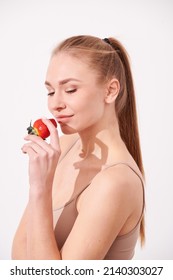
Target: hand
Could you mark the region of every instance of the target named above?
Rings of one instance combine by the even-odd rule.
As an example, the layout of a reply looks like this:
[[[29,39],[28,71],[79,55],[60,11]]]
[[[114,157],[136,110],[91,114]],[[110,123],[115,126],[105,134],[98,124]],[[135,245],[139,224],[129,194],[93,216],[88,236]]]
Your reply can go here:
[[[42,119],[48,128],[50,132],[50,145],[40,137],[33,135],[27,135],[24,139],[28,141],[22,148],[23,153],[27,153],[29,157],[29,182],[31,188],[36,188],[40,191],[44,190],[44,187],[48,191],[52,190],[53,179],[55,171],[60,155],[60,149],[58,132],[54,125],[47,119]]]

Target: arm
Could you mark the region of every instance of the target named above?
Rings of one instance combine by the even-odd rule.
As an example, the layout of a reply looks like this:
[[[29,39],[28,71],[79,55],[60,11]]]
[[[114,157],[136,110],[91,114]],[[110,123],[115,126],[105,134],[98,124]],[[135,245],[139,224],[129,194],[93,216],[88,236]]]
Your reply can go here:
[[[52,196],[47,191],[43,192],[42,191],[38,193],[30,193],[30,196],[28,206],[28,212],[27,235],[27,257],[30,259],[44,259],[57,260],[61,259],[60,253],[57,246],[54,234],[53,224],[52,207]]]
[[[16,259],[25,260],[27,259],[26,250],[26,230],[27,218],[28,206],[27,206],[24,212],[18,227],[13,240],[11,256],[14,260]]]
[[[42,244],[44,241],[45,243],[46,233],[49,234],[51,240],[53,230],[52,213],[52,189],[53,179],[55,171],[60,155],[60,149],[58,133],[56,129],[49,120],[44,120],[49,130],[51,135],[50,140],[50,145],[45,141],[39,137],[33,135],[29,135],[25,137],[26,141],[31,141],[24,145],[22,149],[24,153],[27,153],[29,157],[29,181],[30,185],[29,194],[29,199],[28,204],[21,221],[14,238],[12,249],[12,259],[39,259],[39,252],[35,253],[36,249],[36,243],[37,243],[42,253],[42,249],[39,245],[39,240],[42,240]],[[49,231],[46,230],[42,236],[43,229],[49,229]],[[40,219],[44,220],[40,226]],[[40,233],[40,237],[38,236]],[[49,243],[49,239],[47,242]]]
[[[25,210],[22,217],[14,237],[12,247],[12,259],[23,259],[25,260],[29,258],[27,252],[28,245],[27,244],[27,237],[28,217],[29,214],[32,215],[31,211],[34,211],[34,205],[32,209],[32,203],[34,204],[34,202],[31,195],[29,199],[29,200],[29,201]],[[73,143],[77,140],[78,136],[78,135],[73,134],[75,135],[65,136],[61,136],[59,140],[61,149],[61,154],[59,160],[61,160],[66,152]],[[48,221],[50,218],[50,225],[52,222],[52,211],[50,214],[50,206],[51,202],[49,199],[49,204],[45,209],[46,213],[44,213],[44,218],[45,224],[49,225]],[[48,206],[48,211],[47,213],[47,208]],[[36,211],[34,214],[35,215]],[[48,214],[49,211],[49,216]],[[46,221],[45,219],[46,216]]]
[[[19,225],[14,238],[12,248],[12,259],[24,259],[22,260],[31,259],[48,259],[49,253],[46,248],[56,248],[56,244],[54,241],[54,237],[52,220],[52,216],[51,201],[47,197],[39,195],[35,196],[30,195],[29,201]],[[39,253],[38,257],[35,252],[39,248],[40,248]],[[41,244],[45,244],[44,245],[42,250]],[[55,259],[54,258],[51,254],[51,259]],[[46,250],[46,253],[43,251]]]

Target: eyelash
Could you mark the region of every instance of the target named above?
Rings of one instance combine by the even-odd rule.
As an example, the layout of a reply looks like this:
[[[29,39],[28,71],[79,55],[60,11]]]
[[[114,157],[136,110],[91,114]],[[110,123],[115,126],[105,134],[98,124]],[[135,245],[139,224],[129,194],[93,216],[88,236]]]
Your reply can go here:
[[[56,92],[51,92],[46,95],[50,96],[54,95],[54,93]]]
[[[71,90],[66,90],[65,92],[69,94],[71,94],[77,91],[77,89],[73,89]],[[53,96],[55,93],[56,92],[51,92],[46,95],[50,96]]]
[[[67,90],[66,89],[66,93],[72,94],[73,93],[77,91],[76,87],[75,89]]]

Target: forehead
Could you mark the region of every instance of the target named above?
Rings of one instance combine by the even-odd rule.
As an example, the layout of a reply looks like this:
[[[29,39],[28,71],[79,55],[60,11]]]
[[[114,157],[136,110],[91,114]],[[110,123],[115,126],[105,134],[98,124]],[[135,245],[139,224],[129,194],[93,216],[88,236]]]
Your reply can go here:
[[[91,73],[92,72],[92,77],[94,72],[94,71],[91,71],[91,70],[87,63],[82,59],[80,59],[66,53],[59,53],[57,54],[52,56],[52,58],[50,60],[47,71],[46,78],[48,80],[61,80],[66,79],[69,77],[73,77],[77,79],[77,78],[86,77],[86,75],[90,75]]]

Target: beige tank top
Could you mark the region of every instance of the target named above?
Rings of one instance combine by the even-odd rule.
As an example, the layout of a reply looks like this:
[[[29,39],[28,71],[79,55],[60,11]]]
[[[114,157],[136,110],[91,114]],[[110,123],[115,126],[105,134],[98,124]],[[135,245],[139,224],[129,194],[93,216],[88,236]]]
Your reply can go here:
[[[144,207],[144,184],[142,176],[130,165],[124,162],[120,162],[109,165],[105,169],[122,164],[128,166],[140,179],[142,184],[143,190],[143,208],[140,219],[134,228],[129,233],[119,236],[117,236],[112,245],[108,251],[104,259],[107,260],[128,260],[133,258],[135,250],[135,248],[139,235],[141,218],[142,218]],[[78,214],[76,205],[77,199],[80,195],[90,184],[88,184],[77,194],[63,206],[54,210],[53,209],[53,214],[54,228],[55,236],[58,248],[61,250],[74,224]]]

